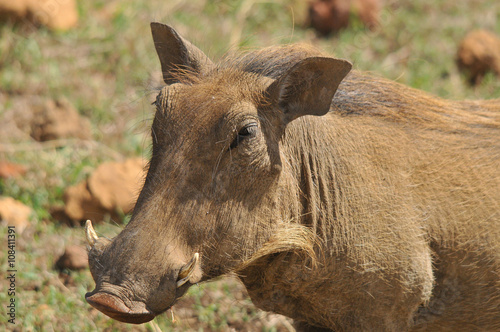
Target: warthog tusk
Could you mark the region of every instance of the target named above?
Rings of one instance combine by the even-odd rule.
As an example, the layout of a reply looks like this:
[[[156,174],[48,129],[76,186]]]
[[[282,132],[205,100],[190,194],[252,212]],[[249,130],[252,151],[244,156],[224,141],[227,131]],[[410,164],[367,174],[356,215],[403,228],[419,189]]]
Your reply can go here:
[[[87,242],[92,248],[98,240],[99,239],[92,225],[92,222],[89,220],[87,220],[85,224],[85,229]]]
[[[199,257],[199,253],[195,253],[192,259],[184,266],[183,266],[179,272],[177,284],[177,288],[185,284],[189,279],[192,275],[195,269],[196,264],[198,263]]]

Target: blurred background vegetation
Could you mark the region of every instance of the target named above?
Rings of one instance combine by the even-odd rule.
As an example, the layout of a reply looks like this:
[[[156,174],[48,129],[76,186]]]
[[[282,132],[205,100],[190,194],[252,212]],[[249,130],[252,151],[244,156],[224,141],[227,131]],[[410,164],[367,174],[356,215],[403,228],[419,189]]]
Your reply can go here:
[[[192,0],[146,1],[89,0],[77,2],[79,21],[76,27],[63,32],[25,24],[1,23],[0,28],[0,122],[4,122],[10,111],[23,112],[23,107],[17,107],[19,101],[33,98],[66,99],[84,116],[90,119],[92,140],[70,140],[61,145],[41,143],[28,139],[11,138],[6,127],[0,143],[0,159],[23,165],[27,172],[21,177],[0,179],[0,196],[11,196],[34,209],[32,222],[17,240],[17,318],[15,327],[9,324],[3,309],[0,320],[6,327],[20,331],[148,330],[179,331],[291,331],[290,321],[280,316],[264,313],[254,308],[239,284],[230,278],[196,287],[173,308],[173,315],[169,312],[142,326],[131,326],[108,319],[85,303],[84,294],[93,289],[94,284],[88,270],[58,272],[53,265],[68,243],[85,246],[84,231],[78,227],[69,227],[54,220],[49,212],[52,205],[61,205],[64,189],[84,179],[101,162],[135,156],[149,157],[149,130],[154,110],[150,105],[162,83],[159,64],[151,37],[149,23],[153,20],[171,25],[181,34],[215,59],[231,51],[295,42],[310,43],[332,55],[352,61],[355,69],[365,71],[450,99],[500,98],[500,81],[489,73],[478,87],[472,89],[454,65],[457,45],[466,33],[474,29],[483,28],[500,35],[500,2],[496,0],[387,0],[383,2],[379,27],[373,31],[366,29],[353,13],[349,27],[326,38],[318,38],[313,30],[304,25],[305,0]],[[98,233],[111,237],[120,231],[128,218],[124,216],[97,226]],[[0,303],[7,304],[6,280],[1,279]],[[6,247],[0,250],[1,271],[6,271]],[[0,238],[6,239],[6,227],[1,227]]]

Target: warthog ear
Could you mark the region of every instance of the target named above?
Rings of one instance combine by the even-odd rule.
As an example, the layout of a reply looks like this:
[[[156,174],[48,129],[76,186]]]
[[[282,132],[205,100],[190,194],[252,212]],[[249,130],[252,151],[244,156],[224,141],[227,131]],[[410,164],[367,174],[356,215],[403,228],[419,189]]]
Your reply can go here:
[[[286,123],[304,115],[324,115],[329,111],[332,99],[340,83],[352,68],[352,64],[345,60],[323,57],[311,57],[303,60],[296,64],[267,88],[272,99],[284,113]]]
[[[211,60],[200,50],[189,42],[182,38],[174,29],[167,25],[159,23],[153,22],[151,24],[152,34],[155,46],[161,65],[164,80],[166,84],[170,84],[177,83],[174,73],[179,70],[188,70],[200,73],[212,65]]]

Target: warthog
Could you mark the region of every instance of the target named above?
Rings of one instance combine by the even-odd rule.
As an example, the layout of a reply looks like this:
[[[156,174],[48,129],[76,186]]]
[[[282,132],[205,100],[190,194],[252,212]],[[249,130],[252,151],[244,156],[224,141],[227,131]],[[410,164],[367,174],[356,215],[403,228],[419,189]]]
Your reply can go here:
[[[128,225],[112,241],[98,237],[88,221],[89,264],[97,288],[85,296],[90,304],[112,318],[129,323],[144,323],[170,308],[191,285],[228,273],[237,274],[257,307],[293,318],[302,330],[327,329],[343,331],[500,330],[500,101],[447,101],[387,80],[352,71],[350,62],[328,57],[309,47],[297,45],[267,48],[214,62],[166,25],[152,23],[152,33],[166,85],[157,96],[152,133],[152,156],[145,182]]]

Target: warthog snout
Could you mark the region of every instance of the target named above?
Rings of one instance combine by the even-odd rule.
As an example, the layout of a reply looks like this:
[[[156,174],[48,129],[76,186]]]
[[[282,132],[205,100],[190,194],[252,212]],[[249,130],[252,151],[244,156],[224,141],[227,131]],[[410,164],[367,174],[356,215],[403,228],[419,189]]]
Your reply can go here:
[[[86,301],[95,308],[112,318],[122,322],[129,323],[139,324],[147,322],[151,320],[155,317],[155,314],[147,308],[145,303],[137,301],[128,301],[128,306],[118,297],[109,293],[101,292],[94,293],[95,292],[90,292],[85,295]]]
[[[106,239],[99,239],[89,219],[85,227],[87,241],[90,247],[89,254],[91,258],[91,271],[97,283],[95,289],[85,295],[86,301],[95,308],[112,318],[122,322],[140,324],[150,321],[157,315],[162,313],[170,308],[178,297],[182,296],[189,286],[198,280],[200,267],[200,254],[196,252],[188,262],[167,265],[164,275],[157,276],[155,269],[147,269],[143,271],[138,271],[126,264],[111,270],[104,269],[102,262],[119,259],[120,255],[116,256],[109,250],[115,241],[119,244],[122,240],[118,239],[112,242]],[[147,287],[141,289],[141,283],[137,284],[133,281],[142,279],[153,280],[157,288],[153,289]],[[177,250],[166,250],[171,256],[182,257]],[[136,257],[135,262],[142,260]],[[133,255],[128,255],[133,259]]]
[[[151,320],[156,316],[153,312],[147,308],[145,303],[140,301],[127,301],[127,304],[119,297],[109,292],[103,291],[96,288],[94,291],[86,293],[85,298],[87,302],[95,308],[104,313],[110,317],[122,322],[140,324]],[[87,220],[85,227],[86,237],[88,243],[91,249],[99,240],[90,220]]]

